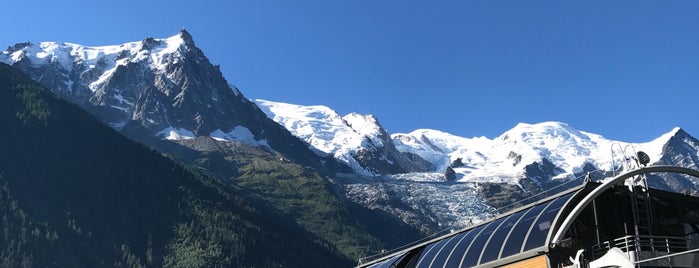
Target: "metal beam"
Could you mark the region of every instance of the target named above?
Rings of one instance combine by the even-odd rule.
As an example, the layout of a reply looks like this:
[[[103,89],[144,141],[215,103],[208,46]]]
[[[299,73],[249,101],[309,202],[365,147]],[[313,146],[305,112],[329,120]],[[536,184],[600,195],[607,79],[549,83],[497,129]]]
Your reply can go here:
[[[606,190],[627,179],[638,175],[652,173],[679,173],[699,178],[699,171],[687,168],[675,166],[650,166],[633,170],[613,178],[605,182],[596,188],[583,198],[573,209],[565,219],[554,236],[551,241],[551,245],[555,246],[562,238],[579,214],[594,200]]]

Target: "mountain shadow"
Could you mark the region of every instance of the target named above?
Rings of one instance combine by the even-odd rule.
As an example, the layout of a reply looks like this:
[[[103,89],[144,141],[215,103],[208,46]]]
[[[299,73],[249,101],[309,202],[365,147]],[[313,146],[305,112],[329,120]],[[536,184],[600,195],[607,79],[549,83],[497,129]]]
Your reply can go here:
[[[383,249],[391,249],[421,238],[421,232],[398,219],[379,211],[361,207],[341,197],[346,196],[343,188],[330,177],[317,170],[302,166],[281,154],[261,147],[238,142],[218,141],[209,137],[199,137],[175,142],[150,140],[149,144],[158,150],[177,157],[183,161],[209,172],[224,184],[244,191],[255,199],[264,201],[264,205],[270,206],[330,245],[347,258],[355,260],[379,252]]]
[[[3,216],[0,220],[0,266],[7,267],[307,267],[320,267],[324,265],[350,266],[352,262],[336,253],[333,248],[289,220],[279,216],[279,212],[263,205],[234,186],[224,186],[197,169],[184,166],[122,136],[75,105],[61,100],[20,72],[4,64],[0,64],[0,123],[3,127],[0,136],[0,212]]]

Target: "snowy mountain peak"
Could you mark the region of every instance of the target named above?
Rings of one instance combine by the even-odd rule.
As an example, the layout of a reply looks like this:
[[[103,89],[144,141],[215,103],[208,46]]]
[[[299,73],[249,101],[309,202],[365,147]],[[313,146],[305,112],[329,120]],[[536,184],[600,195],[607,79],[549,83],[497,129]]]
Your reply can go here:
[[[678,127],[676,127],[664,134],[663,134],[657,138],[650,142],[650,143],[659,144],[663,144],[668,142],[673,138],[683,138],[689,135],[689,134],[685,132],[682,128]]]
[[[196,48],[193,38],[186,30],[182,29],[179,33],[170,37],[161,39],[157,39],[150,37],[143,39],[141,49],[144,50],[151,50],[151,53],[154,53],[164,55],[176,53],[181,54],[193,49]]]
[[[590,140],[594,137],[587,136],[591,133],[586,133],[570,127],[568,124],[559,122],[544,122],[536,124],[520,123],[513,128],[507,131],[497,138],[504,141],[508,140],[512,141],[533,142],[544,137],[548,138],[569,139],[573,138],[577,140]]]
[[[673,136],[680,135],[688,135],[682,128],[678,127],[674,127],[669,133],[672,133]]]
[[[27,43],[21,43],[11,47],[0,55],[0,61],[8,64],[12,64],[20,61],[26,58],[36,65],[40,65],[55,62],[61,64],[65,69],[69,69],[73,66],[73,61],[81,61],[89,63],[95,63],[100,60],[107,60],[113,56],[115,60],[122,60],[127,57],[134,61],[144,60],[147,53],[155,55],[161,58],[165,55],[173,53],[177,51],[182,51],[194,46],[194,42],[190,34],[183,30],[179,33],[173,36],[162,39],[157,39],[150,37],[138,42],[130,42],[119,45],[97,46],[87,46],[73,43],[63,42],[41,42],[37,44]]]
[[[187,30],[183,28],[183,30],[182,28],[178,34],[178,35],[182,40],[185,44],[189,45],[194,46],[194,40],[192,36]]]
[[[162,39],[157,39],[149,37],[141,41],[141,50],[151,50],[151,53],[170,54],[177,52],[181,52],[186,51],[189,47],[193,47],[194,45],[193,41],[189,35],[190,34],[184,34],[182,32],[170,37]]]
[[[102,89],[119,68],[131,64],[147,64],[148,68],[158,73],[164,73],[168,65],[177,63],[182,60],[184,54],[195,47],[191,35],[184,30],[173,36],[162,39],[147,38],[141,41],[125,43],[120,45],[96,46],[87,46],[73,43],[61,42],[41,42],[37,44],[25,43],[15,45],[0,54],[0,62],[12,65],[25,65],[24,70],[42,84],[54,86],[54,90],[61,91],[64,95],[83,94],[90,94],[82,91],[89,90],[94,93]],[[125,105],[134,101],[123,99],[120,105],[114,105],[116,109],[129,110]],[[45,72],[41,69],[47,66],[51,68]]]
[[[346,124],[350,127],[358,134],[366,138],[365,141],[369,141],[369,144],[362,144],[365,146],[383,147],[385,145],[384,142],[388,136],[388,135],[381,125],[376,117],[372,115],[362,115],[355,113],[351,113],[343,117],[343,120],[348,123]]]
[[[544,122],[536,124],[521,123],[492,140],[484,137],[474,138],[465,138],[434,130],[417,130],[407,134],[392,134],[397,149],[402,152],[417,154],[434,165],[434,172],[442,172],[450,167],[456,172],[458,181],[497,181],[514,183],[521,178],[531,176],[527,172],[533,170],[532,166],[549,164],[560,169],[557,174],[551,174],[554,178],[574,176],[593,167],[602,170],[611,170],[612,148],[617,150],[615,157],[622,157],[617,148],[631,148],[635,151],[642,150],[649,154],[653,161],[658,161],[664,153],[663,149],[672,137],[682,136],[683,130],[676,128],[651,142],[635,144],[609,140],[599,135],[581,131],[561,122]]]
[[[386,131],[380,124],[377,118],[372,115],[364,115],[352,113],[341,117],[337,112],[325,106],[306,106],[261,100],[254,101],[271,119],[284,126],[293,134],[310,144],[311,149],[322,155],[332,155],[337,159],[351,167],[357,173],[365,175],[372,175],[416,171],[425,169],[416,166],[397,150]]]
[[[104,46],[87,46],[73,43],[59,42],[24,43],[15,45],[0,54],[0,61],[19,69],[63,98],[79,105],[112,127],[136,138],[155,137],[165,140],[187,140],[206,135],[217,140],[238,141],[268,147],[278,142],[284,146],[302,142],[265,117],[259,109],[226,81],[217,67],[212,65],[201,50],[197,48],[191,35],[184,29],[175,35],[165,38],[146,38],[140,41]],[[297,141],[268,141],[265,133],[276,133],[278,129],[285,133],[275,137]]]
[[[314,106],[304,106],[278,102],[274,102],[258,99],[254,101],[266,115],[271,119],[284,126],[296,136],[308,142],[313,150],[320,154],[333,154],[337,156],[347,153],[348,148],[358,147],[361,143],[361,138],[357,137],[354,132],[343,120],[336,112],[325,106],[318,105]]]
[[[267,116],[285,127],[293,134],[309,143],[312,149],[321,155],[333,155],[339,160],[349,165],[355,172],[371,176],[372,172],[362,167],[355,157],[354,152],[366,145],[367,140],[372,140],[377,138],[370,135],[381,126],[372,126],[367,117],[356,114],[352,114],[342,117],[333,110],[325,106],[320,105],[306,106],[257,99],[255,102]],[[353,128],[352,123],[358,128]]]
[[[494,139],[484,137],[466,138],[431,129],[419,129],[407,134],[399,133],[388,136],[376,116],[351,113],[342,117],[326,106],[306,106],[259,100],[255,101],[269,117],[285,127],[293,134],[309,143],[312,149],[321,155],[331,155],[350,166],[359,174],[369,175],[401,173],[406,170],[420,170],[443,174],[450,169],[455,175],[455,180],[465,182],[500,182],[516,184],[523,178],[536,177],[540,180],[571,178],[593,169],[611,170],[613,144],[623,148],[631,146],[635,150],[644,150],[657,161],[663,153],[663,146],[673,136],[682,132],[677,128],[652,142],[635,144],[609,140],[599,135],[578,130],[565,123],[557,122],[545,122],[534,124],[521,123]],[[411,162],[413,167],[400,169],[394,166],[409,167]]]

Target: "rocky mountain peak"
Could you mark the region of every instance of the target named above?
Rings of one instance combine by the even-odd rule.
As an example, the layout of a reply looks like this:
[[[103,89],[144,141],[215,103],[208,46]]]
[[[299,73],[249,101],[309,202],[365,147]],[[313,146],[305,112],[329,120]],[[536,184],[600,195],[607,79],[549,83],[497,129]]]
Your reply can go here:
[[[691,137],[685,130],[679,127],[675,127],[670,133],[673,133],[672,137],[675,138],[686,139],[687,137]]]
[[[178,129],[184,128],[200,135],[206,135],[216,128],[205,123],[214,121],[206,111],[211,109],[210,99],[225,99],[229,101],[238,96],[225,96],[232,91],[218,69],[212,66],[204,55],[195,45],[191,35],[184,30],[176,35],[164,39],[146,38],[142,41],[109,46],[92,47],[69,43],[42,42],[37,45],[26,44],[22,47],[14,46],[12,50],[5,51],[0,61],[10,64],[26,73],[66,99],[79,104],[113,127],[120,129],[136,120],[144,127],[152,131],[170,127]],[[225,125],[229,130],[235,126]],[[219,110],[223,107],[212,107]]]
[[[185,44],[193,46],[195,46],[193,37],[192,36],[187,30],[183,28],[180,31],[178,34]]]
[[[674,130],[663,136],[670,136],[662,147],[662,156],[661,161],[666,161],[670,163],[678,162],[682,158],[681,162],[691,162],[695,166],[699,164],[699,144],[699,140],[690,135],[681,128],[675,128]],[[669,157],[673,157],[675,159],[666,159]]]
[[[174,53],[183,54],[189,51],[198,49],[195,44],[194,40],[191,34],[183,29],[177,34],[167,38],[157,39],[152,37],[148,37],[141,41],[141,50],[165,50],[164,53],[167,54],[172,54]]]
[[[301,163],[313,162],[320,163],[319,158],[309,150],[307,145],[270,119],[253,103],[246,98],[224,78],[218,67],[214,66],[196,45],[190,33],[184,30],[173,36],[159,39],[150,37],[140,41],[108,46],[93,47],[70,43],[43,42],[36,45],[26,44],[0,53],[0,61],[19,69],[63,98],[79,105],[106,123],[130,137],[138,140],[157,139],[173,141],[213,135],[225,141],[253,143],[252,145],[267,147],[287,155],[303,156]]]

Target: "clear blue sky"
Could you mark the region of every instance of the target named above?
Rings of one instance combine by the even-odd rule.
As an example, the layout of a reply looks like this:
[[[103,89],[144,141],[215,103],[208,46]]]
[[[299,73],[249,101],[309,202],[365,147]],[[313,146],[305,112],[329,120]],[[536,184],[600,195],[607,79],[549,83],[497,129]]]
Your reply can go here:
[[[648,141],[678,125],[699,138],[699,1],[377,1],[373,0],[225,1],[81,1],[15,1],[2,5],[0,44],[5,47],[18,42],[63,41],[96,46],[142,40],[146,37],[165,38],[186,27],[213,64],[219,64],[225,77],[248,97],[306,105],[325,104],[343,115],[350,112],[376,115],[390,133],[407,132],[420,128],[433,128],[466,137],[485,136],[492,138],[521,122],[563,121],[578,129],[600,134],[608,138],[636,142]]]

